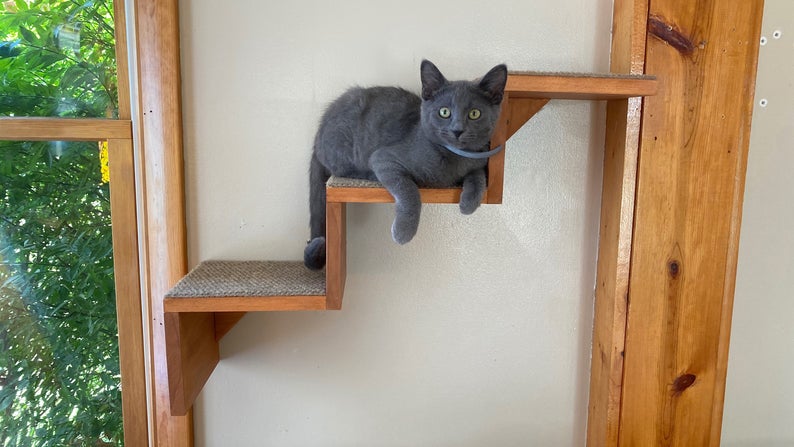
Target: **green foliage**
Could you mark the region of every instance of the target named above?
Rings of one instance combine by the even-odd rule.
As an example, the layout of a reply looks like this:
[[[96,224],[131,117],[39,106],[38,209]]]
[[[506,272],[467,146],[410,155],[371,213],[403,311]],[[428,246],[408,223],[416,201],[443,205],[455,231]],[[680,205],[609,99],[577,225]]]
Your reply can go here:
[[[117,88],[115,64],[114,28],[111,0],[78,1],[53,0],[49,1],[19,1],[2,3],[0,14],[0,115],[9,116],[113,117],[117,114]]]
[[[0,445],[5,447],[40,446],[102,446],[123,444],[118,350],[108,184],[102,184],[97,143],[33,142],[0,141],[0,356]],[[34,116],[106,117],[116,115],[116,88],[112,5],[111,1],[16,1],[0,3],[0,78],[0,116]]]

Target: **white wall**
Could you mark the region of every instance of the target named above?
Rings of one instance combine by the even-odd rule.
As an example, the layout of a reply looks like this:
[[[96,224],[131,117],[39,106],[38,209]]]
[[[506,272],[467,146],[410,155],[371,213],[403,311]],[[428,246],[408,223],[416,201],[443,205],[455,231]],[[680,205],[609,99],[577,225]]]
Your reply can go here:
[[[508,145],[504,205],[483,207],[470,217],[460,216],[455,205],[426,205],[416,240],[402,247],[390,241],[391,205],[354,205],[349,207],[348,276],[342,312],[250,314],[221,342],[222,360],[195,405],[197,446],[298,446],[403,445],[446,446],[519,445],[572,446],[584,443],[603,141],[603,103],[552,101]],[[512,0],[361,1],[187,1],[180,2],[190,264],[207,259],[300,259],[308,233],[307,170],[314,130],[324,106],[350,85],[398,85],[418,90],[418,63],[425,57],[434,61],[449,78],[475,78],[502,61],[514,70],[607,71],[612,2],[575,0],[520,2]]]
[[[794,3],[790,0],[766,0],[762,32],[768,43],[760,47],[756,94],[746,181],[743,218],[741,232],[723,426],[723,445],[727,447],[794,447],[794,81]],[[782,31],[779,38],[773,37],[776,30]],[[765,98],[766,107],[759,106]]]

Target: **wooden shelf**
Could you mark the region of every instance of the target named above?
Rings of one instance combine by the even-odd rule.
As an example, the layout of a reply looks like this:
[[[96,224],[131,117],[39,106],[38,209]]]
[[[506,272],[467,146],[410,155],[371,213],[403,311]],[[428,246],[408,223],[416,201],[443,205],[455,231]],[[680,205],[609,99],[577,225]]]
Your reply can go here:
[[[347,203],[394,203],[394,198],[379,182],[341,177],[331,177],[326,186],[326,194],[328,202]],[[459,203],[461,188],[420,188],[420,195],[423,203]]]
[[[657,90],[657,81],[654,76],[609,74],[577,73],[512,72],[510,72],[505,90],[508,97],[516,98],[532,98],[590,100],[602,100],[623,99],[632,97],[656,95]]]
[[[249,311],[335,310],[341,308],[346,278],[346,203],[387,203],[395,201],[390,193],[377,182],[333,177],[326,186],[326,266],[324,272],[314,272],[305,268],[301,262],[253,261],[209,261],[201,264],[178,283],[164,298],[166,344],[171,415],[185,415],[219,360],[218,341]],[[657,80],[650,76],[515,72],[509,74],[500,116],[492,136],[491,147],[501,146],[551,99],[602,100],[624,100],[631,97],[654,95],[657,89]],[[499,204],[502,200],[505,151],[501,151],[488,160],[488,185],[483,203]],[[459,203],[461,188],[421,188],[420,192],[423,203]]]
[[[326,310],[325,277],[323,272],[310,271],[299,261],[205,261],[193,270],[168,292],[164,300],[164,312],[233,312],[266,311]]]

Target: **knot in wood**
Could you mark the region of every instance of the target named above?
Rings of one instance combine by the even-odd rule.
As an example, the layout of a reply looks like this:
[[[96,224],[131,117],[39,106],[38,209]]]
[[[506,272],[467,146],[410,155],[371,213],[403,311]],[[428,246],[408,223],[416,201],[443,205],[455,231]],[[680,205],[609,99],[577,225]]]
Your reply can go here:
[[[668,270],[669,274],[673,279],[677,278],[680,272],[680,265],[678,261],[676,260],[671,260],[668,264]]]
[[[669,45],[675,49],[680,53],[684,55],[690,55],[695,51],[695,46],[690,38],[684,35],[676,26],[667,23],[663,17],[659,16],[650,16],[648,20],[648,32]]]
[[[679,394],[694,384],[696,380],[696,376],[693,374],[685,374],[680,376],[675,379],[672,385],[672,390],[673,394]]]

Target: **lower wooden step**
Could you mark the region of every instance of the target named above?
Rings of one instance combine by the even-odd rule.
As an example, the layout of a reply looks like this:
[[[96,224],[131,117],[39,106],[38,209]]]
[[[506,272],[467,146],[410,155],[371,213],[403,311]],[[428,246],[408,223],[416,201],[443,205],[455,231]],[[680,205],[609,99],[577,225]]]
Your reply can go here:
[[[186,313],[191,312],[236,312],[269,311],[326,310],[326,284],[324,271],[310,271],[299,261],[205,261],[200,264],[170,290],[164,300],[164,312]]]

